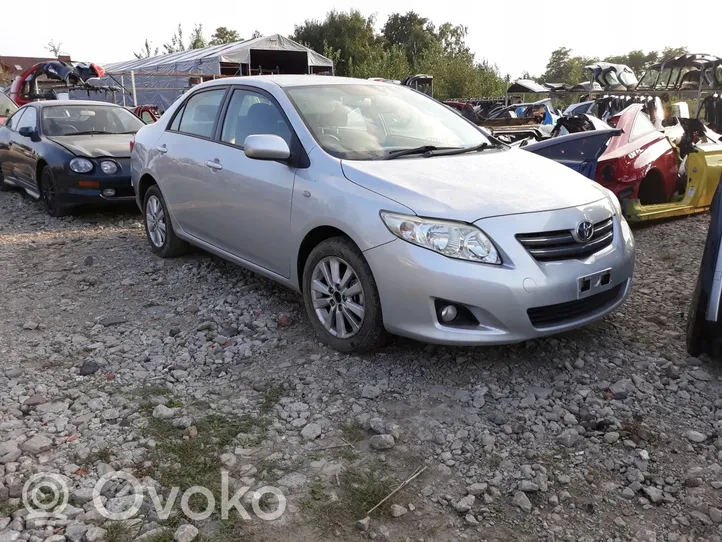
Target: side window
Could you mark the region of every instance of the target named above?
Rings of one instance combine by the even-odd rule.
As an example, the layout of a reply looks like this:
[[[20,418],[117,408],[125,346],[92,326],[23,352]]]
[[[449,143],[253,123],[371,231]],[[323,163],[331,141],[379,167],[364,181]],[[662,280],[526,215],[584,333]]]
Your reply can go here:
[[[5,122],[5,126],[12,131],[17,131],[16,127],[27,108],[24,108],[19,110],[14,114]]]
[[[655,131],[655,128],[651,121],[642,113],[638,113],[635,119],[630,135],[630,141],[648,133]]]
[[[147,124],[151,124],[155,122],[155,121],[149,111],[143,111],[141,117],[142,120]]]
[[[37,110],[33,107],[29,107],[25,113],[20,119],[18,123],[15,125],[17,130],[24,127],[31,127],[34,131],[37,127]]]
[[[179,124],[178,131],[189,134],[208,138],[212,138],[215,121],[226,90],[225,88],[221,88],[200,92],[190,97],[186,105]]]
[[[267,134],[277,135],[284,139],[291,146],[292,132],[277,105],[261,94],[246,90],[237,89],[233,92],[223,124],[221,139],[224,142],[239,146],[243,146],[246,137],[250,135]]]
[[[175,116],[173,120],[168,129],[172,131],[178,131],[179,129],[180,123],[184,112],[185,106],[181,106]]]

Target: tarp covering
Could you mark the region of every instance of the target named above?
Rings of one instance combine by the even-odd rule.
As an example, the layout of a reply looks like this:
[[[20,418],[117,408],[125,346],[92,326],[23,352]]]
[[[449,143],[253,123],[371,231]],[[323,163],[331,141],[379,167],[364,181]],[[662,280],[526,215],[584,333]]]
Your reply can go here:
[[[303,73],[333,72],[333,61],[298,43],[279,34],[227,44],[128,61],[104,64],[106,75],[102,80],[102,84],[113,86],[123,86],[127,91],[116,93],[115,98],[110,94],[104,99],[129,106],[151,104],[165,110],[180,96],[195,84],[222,75],[245,75],[258,72],[261,67],[264,72],[304,74]],[[131,71],[135,82],[137,104],[133,104]]]
[[[247,64],[251,61],[251,51],[288,51],[305,52],[307,56],[307,65],[333,68],[333,61],[302,45],[279,34],[273,35],[227,44],[169,54],[123,62],[105,64],[104,69],[109,73],[128,72],[133,71],[177,73],[175,72],[220,74],[220,62]]]

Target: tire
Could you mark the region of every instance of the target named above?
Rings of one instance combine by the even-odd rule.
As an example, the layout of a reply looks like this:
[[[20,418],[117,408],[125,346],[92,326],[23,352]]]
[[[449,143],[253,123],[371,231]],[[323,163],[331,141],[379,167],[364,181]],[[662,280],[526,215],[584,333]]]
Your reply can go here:
[[[147,191],[144,198],[143,207],[144,224],[147,238],[151,249],[154,253],[163,258],[173,258],[184,254],[189,250],[189,245],[175,234],[170,218],[165,201],[157,185],[153,185]]]
[[[6,183],[5,183],[3,174],[0,168],[0,192],[4,192],[11,191],[12,187]]]
[[[305,263],[302,280],[304,303],[311,323],[321,341],[339,351],[359,353],[372,350],[382,345],[388,336],[383,324],[382,310],[378,292],[371,269],[360,251],[350,240],[344,237],[335,237],[322,242],[313,249]],[[346,278],[343,290],[337,287]],[[335,317],[340,310],[340,320]],[[359,307],[362,311],[359,316]]]
[[[53,173],[49,166],[45,166],[41,172],[40,187],[40,199],[47,214],[53,217],[60,217],[68,215],[71,208],[58,202],[57,196],[57,190]]]

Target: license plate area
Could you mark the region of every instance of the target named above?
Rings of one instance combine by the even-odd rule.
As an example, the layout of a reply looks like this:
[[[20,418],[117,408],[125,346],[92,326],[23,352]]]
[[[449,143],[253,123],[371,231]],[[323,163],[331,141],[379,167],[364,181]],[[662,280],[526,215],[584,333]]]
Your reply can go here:
[[[608,289],[612,283],[612,272],[611,268],[609,268],[598,272],[578,278],[577,281],[578,286],[577,291],[578,299],[581,299]]]

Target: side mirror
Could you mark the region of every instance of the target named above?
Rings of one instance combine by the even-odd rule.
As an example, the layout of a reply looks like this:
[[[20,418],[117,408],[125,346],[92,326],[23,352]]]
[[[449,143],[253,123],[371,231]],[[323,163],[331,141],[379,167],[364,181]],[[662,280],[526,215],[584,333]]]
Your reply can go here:
[[[263,160],[288,160],[291,154],[289,147],[285,140],[276,135],[266,134],[260,134],[256,135],[251,135],[246,138],[244,142],[244,151],[246,156],[252,159]]]
[[[25,137],[32,138],[35,132],[33,128],[29,126],[22,126],[18,131],[19,135]]]

